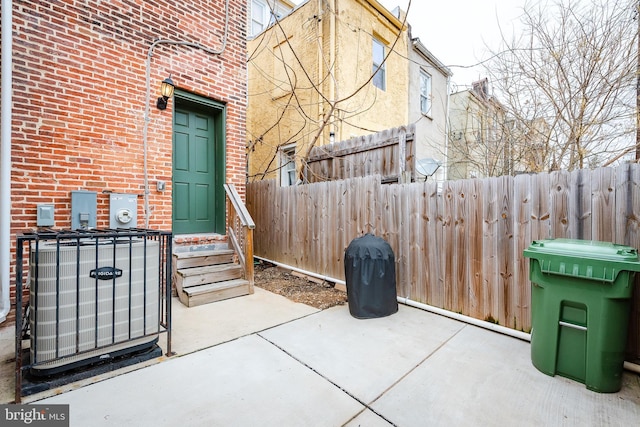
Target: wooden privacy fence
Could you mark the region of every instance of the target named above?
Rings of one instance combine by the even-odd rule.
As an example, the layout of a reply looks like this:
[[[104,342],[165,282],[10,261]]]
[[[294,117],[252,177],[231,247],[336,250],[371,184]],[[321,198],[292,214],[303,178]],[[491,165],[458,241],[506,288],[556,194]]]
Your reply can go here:
[[[469,180],[383,185],[377,176],[280,188],[274,180],[250,183],[247,188],[247,206],[256,223],[254,245],[255,255],[344,281],[343,252],[353,239],[370,232],[388,241],[395,252],[398,296],[403,297],[519,330],[530,331],[531,323],[529,261],[521,254],[533,240],[560,237],[614,242],[640,248],[640,174],[640,164],[627,164],[620,167]],[[640,358],[640,314],[639,310],[640,290],[634,296],[629,337],[629,357],[634,360]]]
[[[383,182],[407,182],[415,177],[415,124],[404,127],[393,128],[378,133],[355,137],[338,143],[313,147],[305,164],[304,174],[308,183],[312,183],[380,174]]]

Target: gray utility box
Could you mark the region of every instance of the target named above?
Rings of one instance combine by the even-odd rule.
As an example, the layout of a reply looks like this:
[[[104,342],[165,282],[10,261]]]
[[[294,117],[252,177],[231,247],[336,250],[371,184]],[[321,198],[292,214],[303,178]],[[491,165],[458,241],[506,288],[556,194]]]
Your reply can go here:
[[[97,193],[92,191],[79,191],[71,191],[71,226],[73,230],[84,230],[96,228],[97,195]]]
[[[110,196],[110,216],[109,227],[112,229],[133,228],[137,228],[137,195],[133,194],[126,194],[112,193]]]

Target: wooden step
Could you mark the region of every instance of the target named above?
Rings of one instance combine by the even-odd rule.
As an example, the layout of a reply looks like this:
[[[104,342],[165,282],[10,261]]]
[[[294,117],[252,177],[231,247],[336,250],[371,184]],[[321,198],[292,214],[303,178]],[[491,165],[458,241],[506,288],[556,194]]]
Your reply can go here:
[[[181,302],[188,307],[192,307],[222,300],[249,294],[249,281],[242,279],[236,279],[202,285],[189,287],[178,291],[178,296]]]
[[[235,297],[250,294],[250,283],[243,278],[244,271],[240,265],[235,263],[237,261],[235,252],[231,249],[212,249],[178,252],[174,253],[172,269],[176,292],[181,302],[188,307],[200,305]]]
[[[177,270],[175,280],[176,278],[176,288],[180,289],[184,289],[189,287],[242,278],[243,272],[242,267],[237,264],[218,264],[220,265],[215,265]]]
[[[174,271],[182,269],[220,264],[231,263],[234,261],[235,252],[230,249],[220,249],[216,250],[202,250],[179,252],[173,254],[173,267]]]

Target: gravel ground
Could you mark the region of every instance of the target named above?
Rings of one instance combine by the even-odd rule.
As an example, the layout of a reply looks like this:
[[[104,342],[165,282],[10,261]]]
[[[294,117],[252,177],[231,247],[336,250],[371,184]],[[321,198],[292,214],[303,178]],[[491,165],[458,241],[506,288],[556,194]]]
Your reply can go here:
[[[325,309],[333,306],[346,304],[347,300],[346,292],[334,288],[332,283],[309,277],[285,269],[266,262],[259,262],[255,267],[255,285],[266,290],[286,297],[295,302],[303,303],[319,309]]]

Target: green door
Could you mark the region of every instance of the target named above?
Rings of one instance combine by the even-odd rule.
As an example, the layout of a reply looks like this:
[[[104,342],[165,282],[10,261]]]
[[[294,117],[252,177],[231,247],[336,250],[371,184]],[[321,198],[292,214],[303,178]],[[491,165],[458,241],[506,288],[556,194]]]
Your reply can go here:
[[[225,210],[224,203],[224,153],[223,110],[208,107],[177,97],[174,112],[173,143],[173,234],[200,233],[224,233]]]

